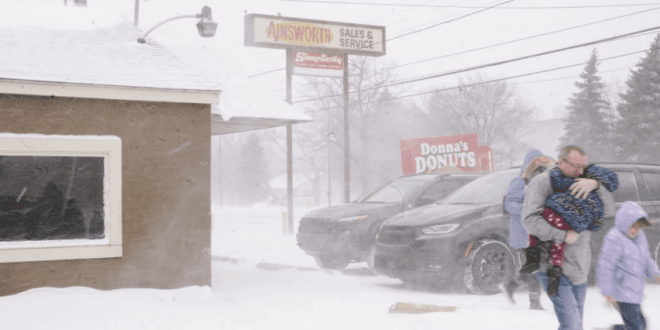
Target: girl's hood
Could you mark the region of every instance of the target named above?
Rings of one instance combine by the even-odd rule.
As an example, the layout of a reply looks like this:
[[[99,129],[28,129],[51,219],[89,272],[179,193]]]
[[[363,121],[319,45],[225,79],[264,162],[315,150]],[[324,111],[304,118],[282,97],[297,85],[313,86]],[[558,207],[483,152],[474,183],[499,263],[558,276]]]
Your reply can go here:
[[[615,227],[625,235],[631,225],[639,219],[643,217],[648,217],[647,213],[643,209],[643,208],[636,203],[629,201],[623,203],[621,207],[617,212],[615,218]]]

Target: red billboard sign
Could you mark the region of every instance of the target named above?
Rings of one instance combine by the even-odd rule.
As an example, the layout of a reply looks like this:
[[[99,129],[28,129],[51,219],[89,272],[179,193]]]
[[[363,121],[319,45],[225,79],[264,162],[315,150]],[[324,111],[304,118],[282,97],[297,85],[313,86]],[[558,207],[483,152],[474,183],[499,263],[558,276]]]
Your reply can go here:
[[[299,52],[295,52],[294,61],[294,66],[304,68],[328,69],[339,70],[343,70],[343,56],[339,55],[330,55],[318,53]]]
[[[478,146],[478,135],[476,134],[467,134],[413,139],[400,141],[400,147],[402,159],[402,167],[404,175],[420,173],[459,172],[475,172],[480,171],[493,172],[493,162],[492,153],[489,146]]]
[[[319,53],[301,52],[294,52],[293,70],[293,74],[300,75],[322,76],[335,77],[343,77],[344,63],[344,57],[341,55],[332,55]]]

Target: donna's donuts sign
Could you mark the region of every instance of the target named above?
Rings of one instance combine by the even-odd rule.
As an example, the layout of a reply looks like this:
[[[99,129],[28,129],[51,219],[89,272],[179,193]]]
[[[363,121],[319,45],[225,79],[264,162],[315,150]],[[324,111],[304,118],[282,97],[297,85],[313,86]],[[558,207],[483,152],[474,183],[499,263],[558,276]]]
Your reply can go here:
[[[403,175],[422,173],[455,172],[493,172],[492,152],[489,146],[478,146],[478,134],[463,134],[459,135],[412,139],[400,141]]]

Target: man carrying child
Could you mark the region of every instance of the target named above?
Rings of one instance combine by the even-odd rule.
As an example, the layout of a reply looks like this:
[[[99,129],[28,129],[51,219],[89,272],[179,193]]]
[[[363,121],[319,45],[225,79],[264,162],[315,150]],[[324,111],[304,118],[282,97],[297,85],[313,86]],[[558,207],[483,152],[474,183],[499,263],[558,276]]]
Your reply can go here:
[[[582,321],[587,288],[588,273],[591,265],[591,232],[586,230],[579,234],[573,230],[562,230],[553,226],[543,217],[543,213],[546,208],[546,200],[555,192],[552,185],[550,172],[555,168],[551,168],[533,178],[526,188],[523,204],[522,219],[523,225],[530,235],[534,235],[542,241],[552,241],[556,244],[566,243],[563,258],[562,273],[559,277],[558,294],[549,297],[553,304],[560,326],[559,330],[571,330],[582,329]],[[556,165],[564,176],[574,179],[575,183],[568,188],[573,197],[586,199],[591,191],[595,191],[602,202],[605,217],[614,216],[614,208],[612,194],[606,189],[599,189],[598,181],[582,177],[588,165],[586,152],[578,146],[567,146],[561,149]],[[547,292],[548,286],[548,263],[543,263],[537,275]]]

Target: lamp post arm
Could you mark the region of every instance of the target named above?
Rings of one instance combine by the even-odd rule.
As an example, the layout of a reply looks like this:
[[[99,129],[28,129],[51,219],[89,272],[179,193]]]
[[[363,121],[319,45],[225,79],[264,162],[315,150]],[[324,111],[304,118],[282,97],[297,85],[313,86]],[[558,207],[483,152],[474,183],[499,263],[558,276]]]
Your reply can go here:
[[[164,20],[161,22],[157,24],[150,29],[141,37],[136,40],[140,43],[146,43],[145,39],[149,33],[150,33],[155,29],[160,26],[168,22],[179,19],[186,18],[201,18],[203,14],[196,14],[194,15],[183,15],[177,16]]]

